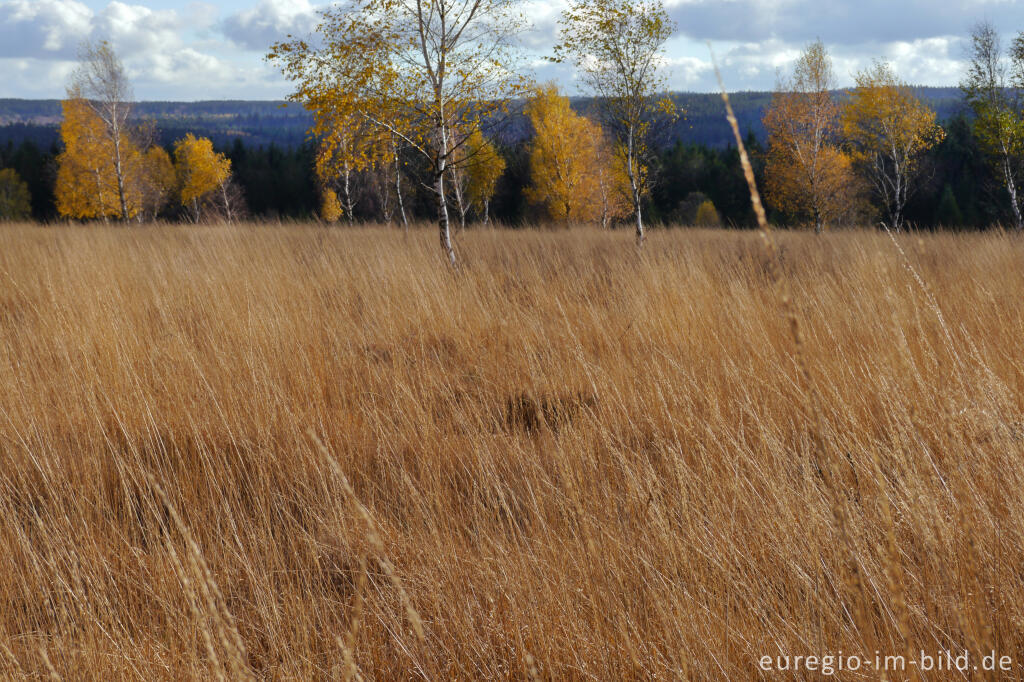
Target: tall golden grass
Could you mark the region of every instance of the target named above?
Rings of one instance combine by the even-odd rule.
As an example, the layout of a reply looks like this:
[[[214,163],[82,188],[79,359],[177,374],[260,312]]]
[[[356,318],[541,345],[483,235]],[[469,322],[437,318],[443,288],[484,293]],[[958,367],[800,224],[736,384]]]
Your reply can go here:
[[[763,655],[967,650],[1011,655],[1019,677],[1024,635],[1024,243],[1008,234],[901,236],[864,232],[776,235],[778,264],[768,263],[756,233],[681,230],[653,232],[640,254],[621,233],[468,231],[458,245],[464,265],[455,273],[442,262],[433,231],[333,230],[310,226],[101,228],[6,226],[0,234],[0,675],[65,679],[753,679]],[[800,327],[799,348],[779,305],[774,277],[784,277]]]

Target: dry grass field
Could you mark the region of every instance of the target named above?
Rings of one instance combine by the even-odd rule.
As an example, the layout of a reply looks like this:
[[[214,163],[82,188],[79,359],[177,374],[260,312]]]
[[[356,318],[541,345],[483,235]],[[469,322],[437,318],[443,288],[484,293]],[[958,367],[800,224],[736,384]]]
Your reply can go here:
[[[470,231],[457,240],[464,265],[457,273],[444,266],[433,230],[327,229],[314,226],[89,228],[5,226],[0,236],[0,676],[73,680],[288,679],[819,679],[820,672],[762,672],[761,655],[906,654],[945,648],[1013,656],[1012,679],[1024,675],[1024,243],[1013,234],[899,236],[902,254],[885,233],[779,234],[779,289],[756,233],[656,230],[638,255],[628,231]],[[881,672],[836,672],[837,679],[879,679]],[[780,305],[780,291],[792,291],[791,316]]]

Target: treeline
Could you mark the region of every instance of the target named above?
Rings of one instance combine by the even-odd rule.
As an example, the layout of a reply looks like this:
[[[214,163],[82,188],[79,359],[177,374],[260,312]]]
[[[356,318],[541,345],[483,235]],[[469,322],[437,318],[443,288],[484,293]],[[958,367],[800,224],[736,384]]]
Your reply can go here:
[[[984,228],[1005,218],[999,183],[978,142],[969,115],[963,114],[941,122],[947,136],[921,158],[921,183],[906,202],[906,221],[919,228],[951,227]],[[699,205],[706,199],[714,204],[722,226],[749,227],[755,225],[735,147],[718,148],[679,141],[657,152],[652,165],[653,187],[644,204],[653,224],[693,225]],[[215,146],[216,151],[231,160],[234,180],[242,191],[251,219],[316,219],[321,207],[314,170],[315,148],[310,142],[295,147],[252,145],[238,138],[232,144]],[[30,198],[29,218],[42,222],[58,220],[54,191],[60,147],[56,143],[44,148],[32,140],[8,141],[0,147],[0,169],[11,169],[25,182]],[[489,205],[493,221],[512,226],[547,219],[543,211],[527,202],[524,192],[531,180],[527,140],[517,144],[496,146],[507,165]],[[364,222],[382,218],[365,177],[357,177],[356,219]],[[413,220],[434,219],[430,193],[408,182],[408,209]],[[750,133],[744,142],[751,153],[759,183],[764,185],[765,143]],[[159,218],[172,221],[178,217],[178,207],[168,206]],[[787,217],[774,210],[770,215],[775,223],[784,223]],[[163,148],[173,155],[173,144]]]
[[[233,178],[241,191],[250,217],[262,219],[292,218],[299,219],[313,219],[318,208],[312,169],[314,154],[310,145],[289,148],[272,144],[268,146],[249,146],[237,139],[232,145],[214,147],[216,152],[230,160]],[[57,178],[57,158],[61,149],[56,143],[44,149],[32,141],[27,140],[16,145],[12,140],[0,147],[0,169],[12,169],[25,184],[31,198],[29,215],[21,217],[43,222],[51,222],[59,219],[54,191]],[[180,207],[169,204],[160,211],[159,219],[174,220],[180,218]],[[174,145],[162,147],[172,157]]]

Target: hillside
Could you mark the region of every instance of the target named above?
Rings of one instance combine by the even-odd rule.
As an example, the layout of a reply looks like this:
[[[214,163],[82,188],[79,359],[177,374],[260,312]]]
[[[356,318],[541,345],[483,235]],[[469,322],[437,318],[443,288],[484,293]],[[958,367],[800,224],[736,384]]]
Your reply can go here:
[[[299,146],[305,138],[311,117],[301,106],[281,101],[203,101],[199,102],[139,102],[136,111],[139,119],[156,123],[163,144],[168,144],[189,132],[212,138],[217,145],[226,145],[239,137],[254,146],[276,144],[288,147]],[[30,139],[45,147],[57,140],[61,111],[60,100],[38,100],[0,99],[0,143]]]
[[[276,101],[202,101],[197,102],[140,102],[137,108],[140,119],[153,121],[159,130],[162,143],[167,144],[189,132],[209,137],[220,147],[240,138],[249,146],[276,144],[294,148],[304,141],[311,117],[300,105]],[[663,143],[667,146],[679,141],[719,148],[728,146],[732,140],[724,120],[720,96],[713,93],[674,93],[670,95],[685,113],[664,136]],[[46,148],[56,141],[61,109],[59,100],[0,99],[0,144],[30,139]],[[762,116],[771,99],[771,92],[741,92],[730,95],[741,129],[763,139]],[[957,88],[917,88],[918,95],[937,111],[940,121],[951,118],[962,109],[961,93]],[[503,137],[512,144],[523,139],[530,133],[525,119],[516,116],[504,130]],[[573,106],[582,111],[593,110],[595,100],[588,98],[575,98]]]

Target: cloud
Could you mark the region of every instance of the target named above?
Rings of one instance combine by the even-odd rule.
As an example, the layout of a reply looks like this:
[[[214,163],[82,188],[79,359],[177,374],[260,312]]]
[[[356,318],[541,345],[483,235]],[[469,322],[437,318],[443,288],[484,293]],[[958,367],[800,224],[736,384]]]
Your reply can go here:
[[[672,89],[715,91],[718,87],[705,43],[712,40],[727,86],[736,89],[768,90],[774,87],[778,73],[787,71],[808,43],[820,38],[830,50],[840,86],[852,84],[854,72],[870,65],[874,57],[891,60],[899,75],[909,82],[944,85],[956,84],[963,70],[964,38],[975,23],[989,19],[1005,30],[1024,29],[1024,3],[1014,0],[954,0],[937,7],[934,0],[732,0],[667,0],[666,9],[677,25],[677,32],[666,48],[668,83]],[[536,54],[548,54],[557,39],[557,18],[565,2],[558,0],[551,2],[530,2],[528,16],[534,27],[524,38],[527,48]],[[557,77],[567,90],[574,91],[577,85],[571,74],[541,66],[536,71],[541,78]]]
[[[829,48],[838,87],[852,86],[856,72],[868,68],[876,58],[889,62],[901,80],[913,84],[942,85],[956,85],[966,67],[963,38],[946,36],[884,43],[874,42],[856,45],[839,45]],[[773,88],[780,74],[788,74],[804,49],[804,44],[773,39],[757,43],[744,43],[733,46],[718,57],[727,86],[731,89],[769,90]],[[703,90],[717,90],[712,73],[705,72],[696,85]],[[673,79],[673,87],[686,87],[677,79]]]
[[[261,58],[271,44],[289,34],[303,35],[315,30],[319,12],[330,0],[233,0],[240,9],[229,15],[209,0],[0,0],[0,96],[61,96],[82,40],[109,39],[124,61],[140,98],[281,98],[289,91],[288,85]],[[704,41],[712,40],[729,89],[772,89],[779,71],[787,72],[807,43],[821,37],[831,52],[840,86],[851,85],[854,72],[870,65],[873,57],[889,59],[902,79],[918,84],[954,85],[964,71],[964,41],[971,26],[981,20],[990,20],[1009,37],[1024,26],[1024,0],[950,0],[939,7],[934,0],[666,0],[667,9],[679,28],[667,46],[665,64],[669,88],[709,92],[718,89]],[[543,61],[557,41],[558,18],[567,0],[525,0],[521,9],[531,28],[520,37],[537,80],[556,80],[568,94],[582,90],[572,68]]]
[[[107,5],[94,19],[93,35],[109,40],[122,56],[127,58],[142,54],[156,52],[166,52],[183,46],[182,34],[187,27],[187,19],[172,10],[155,11],[139,5],[129,5],[115,0]]]
[[[85,40],[109,40],[124,59],[140,54],[180,48],[184,43],[183,34],[188,30],[196,30],[209,23],[208,6],[193,3],[183,13],[173,10],[157,10],[113,0],[97,13],[78,0],[0,0],[0,57],[72,60],[76,58],[79,46]]]
[[[307,0],[264,0],[254,8],[237,13],[227,18],[222,25],[222,32],[236,44],[257,51],[266,51],[272,43],[283,39],[288,35],[304,35],[311,32],[319,22],[318,7]]]
[[[910,42],[900,41],[889,44],[881,56],[890,61],[901,78],[910,83],[932,83],[948,80],[950,74],[962,74],[966,68],[966,37],[935,37],[915,40]]]
[[[1013,0],[964,0],[938,3],[933,0],[724,0],[676,0],[667,9],[682,34],[692,39],[746,42],[757,42],[769,39],[805,44],[818,38],[831,45],[854,45],[866,42],[886,43],[897,41],[912,41],[931,37],[965,34],[977,21],[998,18],[999,24],[1024,29],[1024,4]]]
[[[64,87],[75,65],[73,62],[35,59],[29,58],[0,58],[0,70],[4,75],[4,90],[2,96],[13,96],[29,98],[52,98],[62,96]]]
[[[80,40],[91,32],[93,12],[85,5],[77,0],[0,0],[0,58],[39,58],[50,59],[73,58]]]
[[[85,40],[108,40],[122,59],[139,97],[156,99],[228,97],[249,98],[279,98],[287,91],[267,66],[226,43],[222,34],[217,32],[217,10],[213,5],[194,2],[182,8],[157,10],[142,5],[113,0],[93,9],[78,0],[0,0],[0,69],[6,77],[0,83],[0,96],[61,97],[71,72],[76,66],[79,47]],[[303,2],[291,2],[292,7],[302,8]]]

